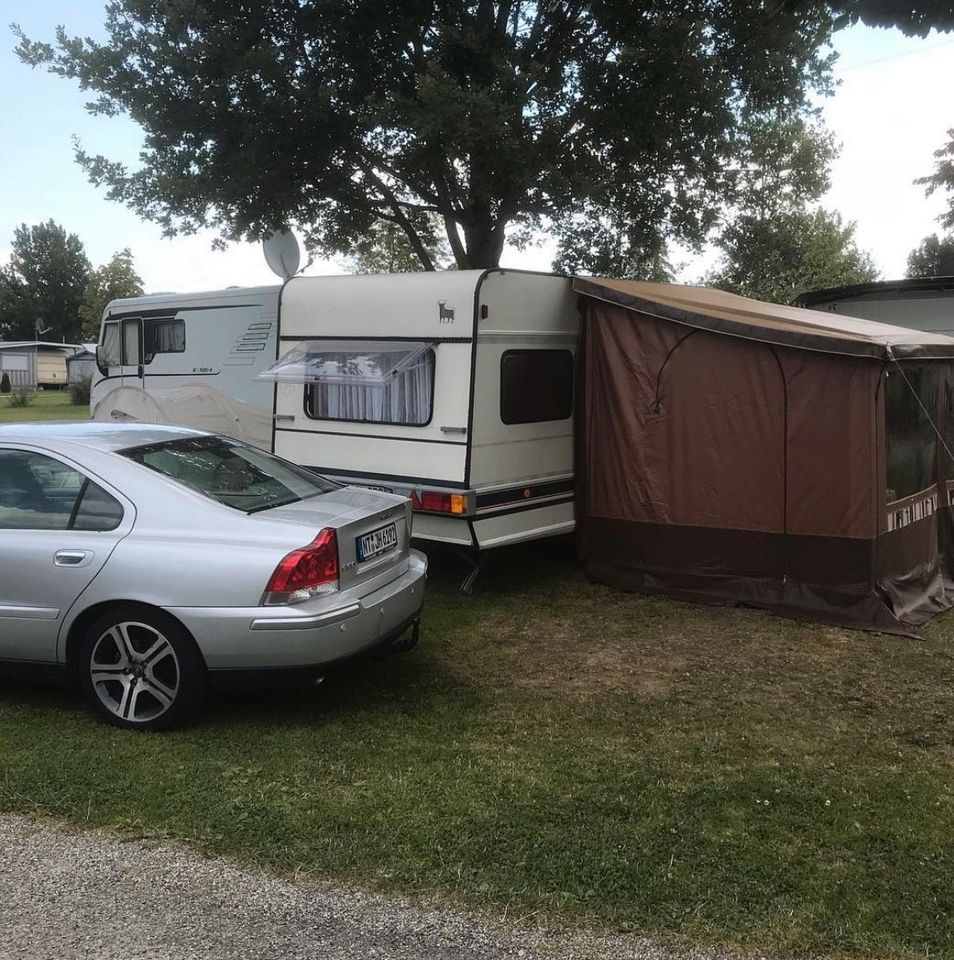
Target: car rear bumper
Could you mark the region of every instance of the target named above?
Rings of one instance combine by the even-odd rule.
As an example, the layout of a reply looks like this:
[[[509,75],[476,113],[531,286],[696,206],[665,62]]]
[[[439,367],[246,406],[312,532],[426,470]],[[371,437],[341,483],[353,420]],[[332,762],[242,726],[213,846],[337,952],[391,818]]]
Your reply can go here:
[[[217,671],[246,671],[323,667],[391,642],[418,618],[423,602],[427,560],[422,553],[411,550],[405,573],[370,593],[360,596],[349,590],[316,604],[269,608],[168,608],[169,612],[180,620],[196,640],[214,682]]]

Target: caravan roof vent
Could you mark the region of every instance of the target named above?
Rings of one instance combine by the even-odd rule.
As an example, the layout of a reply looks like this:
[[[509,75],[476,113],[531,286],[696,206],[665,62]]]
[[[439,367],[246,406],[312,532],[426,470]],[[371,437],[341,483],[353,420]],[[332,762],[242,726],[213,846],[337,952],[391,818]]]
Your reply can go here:
[[[300,344],[281,357],[270,367],[258,375],[257,379],[287,383],[356,385],[370,387],[385,387],[419,363],[425,362],[425,355],[435,345],[431,342],[342,341],[311,341]]]

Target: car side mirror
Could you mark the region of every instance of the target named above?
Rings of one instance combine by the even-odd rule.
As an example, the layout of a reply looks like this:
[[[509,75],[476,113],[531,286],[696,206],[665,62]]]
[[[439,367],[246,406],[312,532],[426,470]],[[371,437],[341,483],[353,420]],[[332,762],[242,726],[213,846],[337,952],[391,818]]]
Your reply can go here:
[[[95,353],[96,365],[100,373],[104,376],[108,376],[109,371],[107,365],[103,363],[102,354],[103,346],[101,343],[96,345]]]

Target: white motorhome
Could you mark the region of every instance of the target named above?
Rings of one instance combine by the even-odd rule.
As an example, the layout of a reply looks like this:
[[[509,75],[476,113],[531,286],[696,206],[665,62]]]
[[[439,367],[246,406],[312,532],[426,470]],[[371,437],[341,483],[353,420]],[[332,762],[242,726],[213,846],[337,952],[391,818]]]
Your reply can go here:
[[[371,276],[295,277],[282,286],[157,300],[118,301],[108,307],[100,343],[101,366],[148,391],[206,381],[243,402],[268,403],[273,419],[272,448],[277,454],[347,482],[408,494],[415,506],[414,536],[477,551],[573,530],[573,423],[575,358],[580,319],[569,278],[499,269]],[[159,339],[177,350],[158,350],[148,322],[171,319],[183,322],[176,332],[160,328]],[[93,399],[104,394],[100,380]]]
[[[812,291],[803,294],[796,300],[799,306],[872,320],[909,328],[954,336],[954,277],[939,277],[873,282]]]
[[[100,401],[119,386],[134,387],[149,392],[199,384],[210,385],[230,397],[264,408],[272,406],[272,385],[254,378],[276,358],[278,297],[281,288],[278,284],[253,288],[237,288],[207,293],[158,295],[111,301],[104,313],[97,352],[98,375],[94,377],[91,390],[91,410],[95,411]]]

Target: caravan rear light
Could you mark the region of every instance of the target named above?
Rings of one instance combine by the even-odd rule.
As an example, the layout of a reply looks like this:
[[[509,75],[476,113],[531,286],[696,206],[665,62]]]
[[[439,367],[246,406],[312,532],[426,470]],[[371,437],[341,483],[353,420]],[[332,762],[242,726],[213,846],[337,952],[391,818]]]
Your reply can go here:
[[[428,512],[444,513],[456,515],[464,515],[467,511],[467,497],[462,494],[445,493],[428,491],[415,491],[412,495],[411,500],[414,510]]]
[[[287,554],[276,568],[267,584],[263,601],[267,605],[297,603],[336,591],[338,587],[339,567],[336,531],[331,528],[323,528],[312,543]]]

